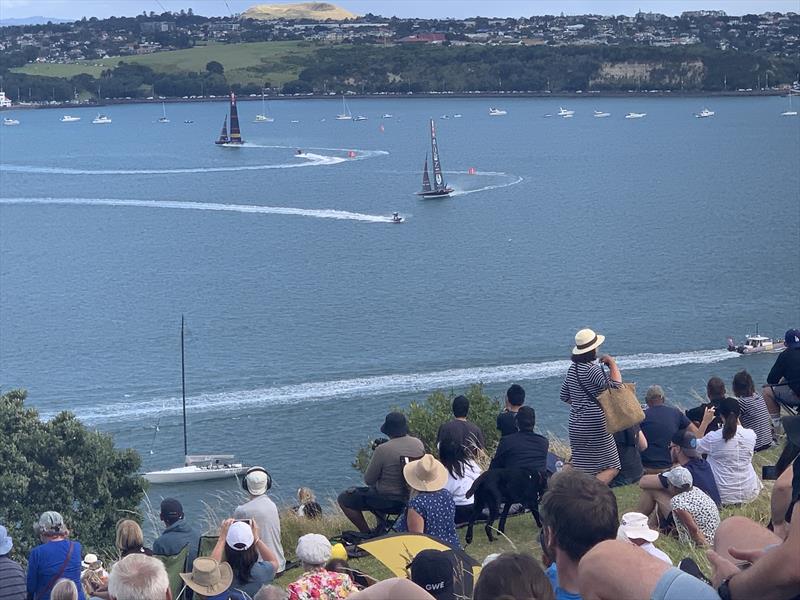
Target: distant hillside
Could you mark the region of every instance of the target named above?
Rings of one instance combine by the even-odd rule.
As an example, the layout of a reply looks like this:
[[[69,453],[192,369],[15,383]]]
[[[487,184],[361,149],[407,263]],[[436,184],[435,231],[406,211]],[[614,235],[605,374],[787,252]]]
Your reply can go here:
[[[33,17],[13,18],[0,19],[0,27],[6,27],[30,25],[37,25],[46,24],[49,22],[56,24],[72,22],[72,20],[68,20],[50,17],[38,16],[31,16]]]
[[[356,18],[355,14],[329,3],[321,2],[307,2],[309,3],[285,4],[260,4],[252,6],[242,14],[242,18],[248,18],[262,20],[270,20],[285,19],[289,20],[306,19],[320,21],[329,19],[338,21]]]

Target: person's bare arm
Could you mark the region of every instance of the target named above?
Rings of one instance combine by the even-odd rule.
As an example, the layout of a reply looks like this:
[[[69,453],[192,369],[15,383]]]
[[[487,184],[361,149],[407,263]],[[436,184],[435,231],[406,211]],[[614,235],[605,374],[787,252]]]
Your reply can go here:
[[[674,509],[672,512],[677,519],[685,526],[692,540],[699,546],[705,546],[707,541],[703,533],[697,525],[691,513],[690,513],[684,509]]]
[[[609,375],[611,380],[618,383],[622,383],[622,376],[618,366],[615,360],[612,356],[608,355],[604,355],[600,357],[599,361],[607,366],[609,370]]]
[[[640,452],[644,452],[648,447],[648,442],[643,432],[640,429],[637,436],[637,447]]]
[[[258,524],[255,520],[251,520],[251,527],[255,541],[256,548],[262,560],[269,563],[273,566],[274,572],[277,574],[279,570],[279,562],[277,556],[261,539]]]
[[[407,513],[407,521],[408,531],[414,533],[424,533],[424,524],[425,526],[424,518],[417,512],[412,508],[408,508]]]
[[[708,427],[715,418],[715,410],[713,406],[705,409],[703,417],[699,427],[695,433],[696,438],[700,439],[705,436]]]
[[[698,437],[698,427],[691,421],[689,421],[689,424],[686,429],[688,432]]]
[[[221,524],[217,541],[213,550],[212,549],[211,557],[221,563],[224,559],[224,551],[227,533],[230,526],[236,520],[232,519],[225,519]]]

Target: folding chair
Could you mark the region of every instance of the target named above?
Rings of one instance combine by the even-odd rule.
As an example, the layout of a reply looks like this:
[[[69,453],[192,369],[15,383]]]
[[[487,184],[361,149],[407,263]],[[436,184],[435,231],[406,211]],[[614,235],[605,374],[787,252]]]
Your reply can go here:
[[[161,561],[165,568],[168,576],[169,584],[172,597],[177,599],[184,585],[184,583],[179,574],[184,572],[185,565],[188,553],[188,546],[185,546],[177,555],[154,555],[154,557]]]

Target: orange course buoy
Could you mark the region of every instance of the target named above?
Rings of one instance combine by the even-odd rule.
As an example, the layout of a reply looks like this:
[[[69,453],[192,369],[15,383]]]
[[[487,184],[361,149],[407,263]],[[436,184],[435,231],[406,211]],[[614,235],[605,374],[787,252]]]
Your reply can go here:
[[[473,175],[477,172],[475,167],[470,167],[468,170],[468,174]]]
[[[351,150],[349,151],[348,152],[348,157],[351,158],[355,158],[356,156],[356,155],[355,151]]]

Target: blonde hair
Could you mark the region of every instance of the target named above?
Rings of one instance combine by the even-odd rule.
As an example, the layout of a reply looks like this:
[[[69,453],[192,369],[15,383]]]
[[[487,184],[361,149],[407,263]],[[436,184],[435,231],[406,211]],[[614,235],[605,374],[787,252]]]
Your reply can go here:
[[[116,532],[116,546],[120,551],[124,551],[128,549],[137,549],[142,547],[144,541],[142,529],[137,522],[129,519],[125,519],[120,521],[117,525]]]
[[[302,487],[298,489],[297,494],[298,501],[302,504],[305,504],[309,502],[313,502],[316,500],[315,495],[311,489],[306,487]]]
[[[78,591],[75,584],[72,580],[61,578],[53,587],[50,596],[51,600],[78,600]]]

